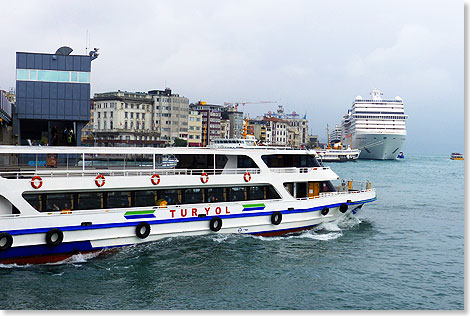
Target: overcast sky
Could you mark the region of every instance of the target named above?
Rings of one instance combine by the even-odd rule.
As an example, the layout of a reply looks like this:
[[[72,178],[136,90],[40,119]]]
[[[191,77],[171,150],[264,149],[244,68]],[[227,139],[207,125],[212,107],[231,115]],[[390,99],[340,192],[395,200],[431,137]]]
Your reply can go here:
[[[53,53],[61,46],[70,46],[75,54],[86,54],[87,32],[91,46],[100,48],[100,57],[92,62],[92,93],[121,90],[138,91],[169,88],[193,102],[201,100],[217,104],[240,101],[274,101],[272,104],[248,104],[240,109],[252,117],[277,108],[278,103],[284,105],[286,111],[307,115],[311,132],[326,140],[326,125],[338,124],[357,95],[368,96],[372,88],[378,88],[386,98],[402,97],[408,114],[405,152],[444,153],[464,150],[464,2],[455,0],[388,0],[228,1],[17,1],[1,2],[0,90],[15,87],[15,53],[19,51]]]

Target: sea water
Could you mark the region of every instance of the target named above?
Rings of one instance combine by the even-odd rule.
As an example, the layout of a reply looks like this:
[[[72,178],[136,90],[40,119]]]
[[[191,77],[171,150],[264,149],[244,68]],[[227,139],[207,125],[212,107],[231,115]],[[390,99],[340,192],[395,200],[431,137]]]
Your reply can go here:
[[[387,310],[464,310],[464,161],[450,161],[449,156],[409,155],[404,160],[390,161],[375,161],[361,160],[343,163],[327,163],[341,178],[371,181],[377,192],[377,201],[366,204],[358,214],[303,232],[282,237],[263,237],[215,234],[210,236],[169,238],[148,244],[123,248],[117,252],[96,257],[77,256],[62,264],[21,266],[9,265],[0,266],[1,309],[170,309],[187,310],[211,309],[354,310],[358,309]]]

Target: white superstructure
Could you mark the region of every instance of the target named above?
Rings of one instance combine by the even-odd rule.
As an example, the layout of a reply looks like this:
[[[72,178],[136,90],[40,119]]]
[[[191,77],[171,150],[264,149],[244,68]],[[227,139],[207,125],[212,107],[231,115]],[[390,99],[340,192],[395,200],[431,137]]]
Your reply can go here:
[[[393,99],[381,99],[382,94],[377,88],[370,93],[371,99],[364,99],[360,96],[357,96],[347,114],[343,116],[341,124],[343,144],[349,145],[353,148],[361,150],[360,159],[396,159],[406,139],[406,130],[405,121],[408,117],[404,112],[403,100],[398,96]]]

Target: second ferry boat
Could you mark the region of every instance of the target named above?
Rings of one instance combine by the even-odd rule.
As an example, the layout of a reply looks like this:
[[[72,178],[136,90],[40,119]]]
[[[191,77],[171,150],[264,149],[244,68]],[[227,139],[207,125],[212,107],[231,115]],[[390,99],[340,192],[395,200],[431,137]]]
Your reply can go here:
[[[396,159],[406,139],[406,129],[405,122],[408,117],[404,112],[403,100],[398,96],[393,99],[381,99],[382,94],[379,90],[375,89],[370,93],[371,99],[364,99],[360,96],[357,96],[347,114],[343,116],[341,124],[342,142],[345,144],[351,144],[352,148],[362,150],[358,159],[376,159],[383,160]]]
[[[245,149],[199,148],[153,148],[0,146],[0,262],[21,264],[59,262],[79,253],[98,252],[116,247],[145,243],[168,237],[214,234],[251,234],[265,236],[273,236],[309,229],[322,223],[333,221],[349,213],[355,213],[366,203],[376,200],[376,193],[368,182],[339,181],[339,177],[328,167],[321,166],[315,158],[315,151],[266,148],[262,147]],[[162,164],[170,158],[174,167]]]

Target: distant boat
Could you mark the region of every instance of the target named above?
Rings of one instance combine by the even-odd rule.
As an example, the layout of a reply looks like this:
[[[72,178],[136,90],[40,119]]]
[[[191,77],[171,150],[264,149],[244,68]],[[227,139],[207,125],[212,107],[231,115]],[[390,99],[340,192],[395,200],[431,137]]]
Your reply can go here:
[[[396,157],[399,159],[404,159],[405,157],[403,152],[400,152],[398,156]]]
[[[329,148],[325,149],[315,149],[316,153],[316,158],[324,162],[335,162],[354,161],[358,159],[361,152],[359,149],[353,149],[349,148],[345,149],[334,149]]]
[[[459,153],[452,153],[450,159],[453,160],[464,160],[463,154]]]

